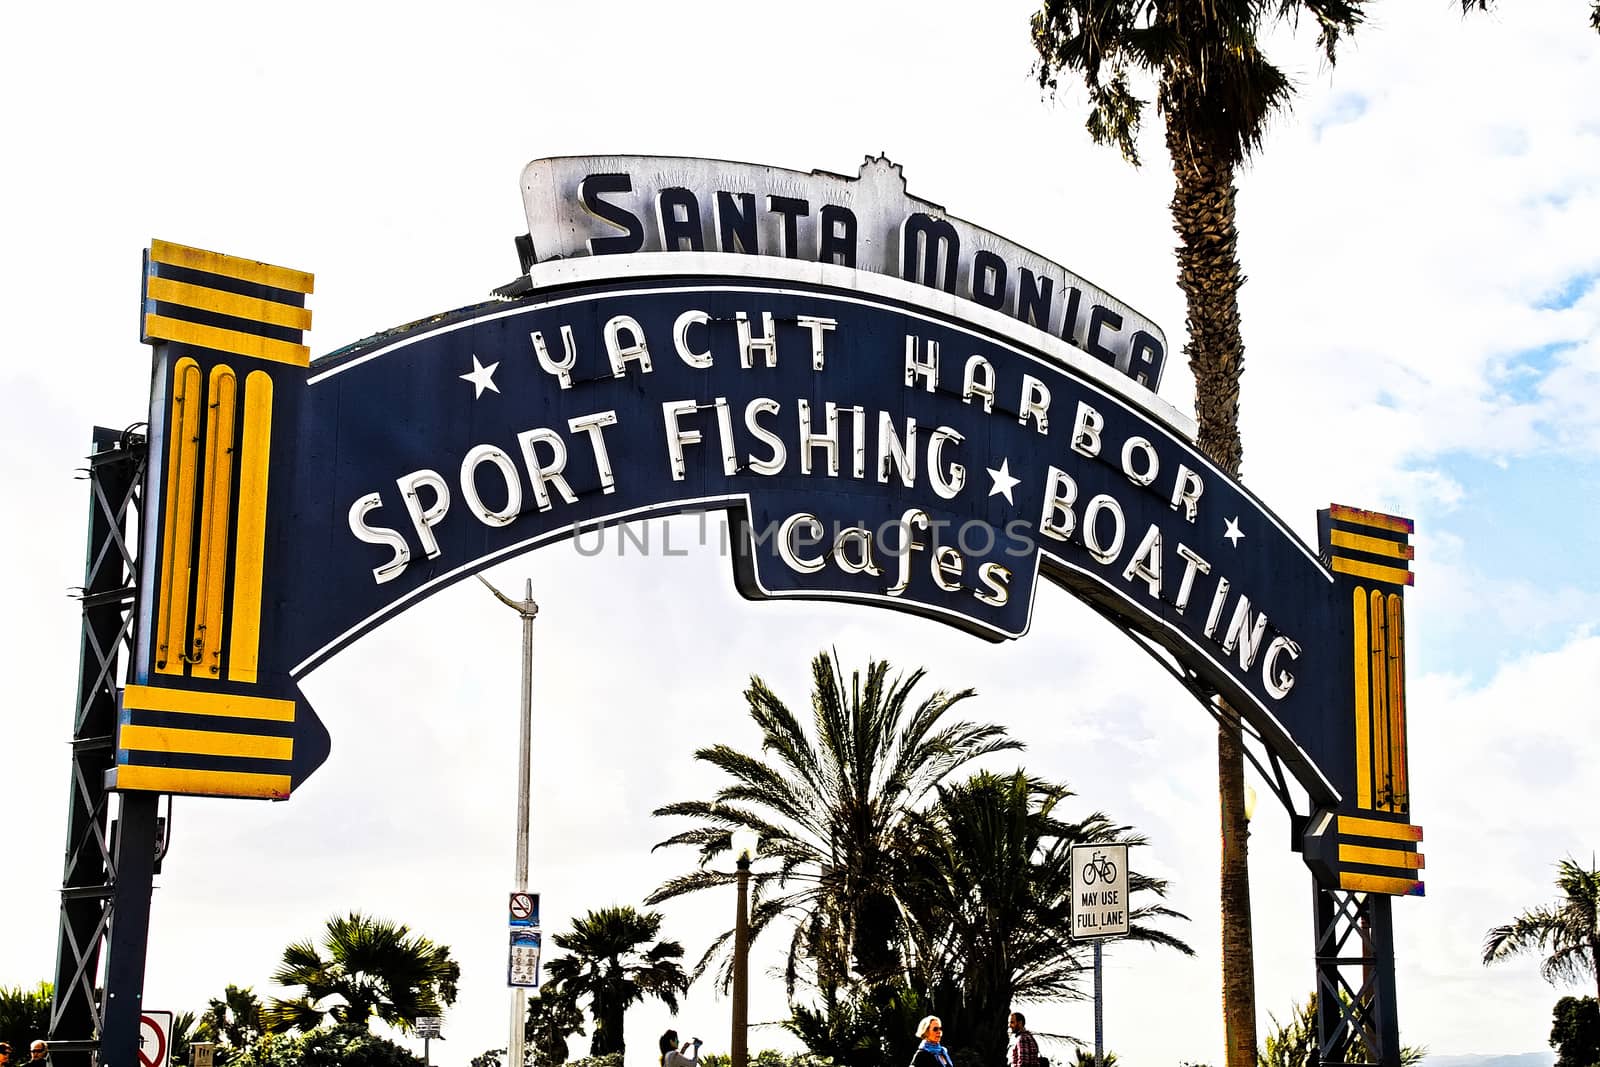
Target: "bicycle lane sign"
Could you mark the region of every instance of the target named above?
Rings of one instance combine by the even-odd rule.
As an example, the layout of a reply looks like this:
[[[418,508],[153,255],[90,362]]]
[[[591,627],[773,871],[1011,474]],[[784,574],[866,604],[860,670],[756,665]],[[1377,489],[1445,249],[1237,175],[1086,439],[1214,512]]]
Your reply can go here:
[[[1073,939],[1096,939],[1126,935],[1129,930],[1128,907],[1128,847],[1125,843],[1072,846],[1070,860],[1073,882],[1071,935]]]

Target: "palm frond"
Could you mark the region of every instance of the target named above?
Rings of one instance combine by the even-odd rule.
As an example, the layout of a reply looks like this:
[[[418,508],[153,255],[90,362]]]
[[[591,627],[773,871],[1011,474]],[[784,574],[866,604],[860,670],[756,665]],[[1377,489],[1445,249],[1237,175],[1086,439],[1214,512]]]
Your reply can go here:
[[[1594,861],[1586,868],[1570,857],[1558,863],[1556,883],[1563,896],[1555,905],[1528,909],[1508,923],[1491,928],[1486,934],[1482,949],[1482,960],[1485,965],[1525,953],[1545,953],[1539,972],[1551,984],[1592,976],[1600,983],[1600,909],[1600,867]]]

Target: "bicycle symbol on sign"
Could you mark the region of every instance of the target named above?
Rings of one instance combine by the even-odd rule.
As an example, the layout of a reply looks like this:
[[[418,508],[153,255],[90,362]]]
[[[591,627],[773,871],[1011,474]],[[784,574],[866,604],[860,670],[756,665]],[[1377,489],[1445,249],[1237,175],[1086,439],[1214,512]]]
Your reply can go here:
[[[1101,852],[1097,851],[1092,854],[1092,858],[1084,867],[1082,871],[1083,885],[1093,885],[1097,879],[1108,885],[1114,881],[1117,875],[1117,869],[1114,863]]]

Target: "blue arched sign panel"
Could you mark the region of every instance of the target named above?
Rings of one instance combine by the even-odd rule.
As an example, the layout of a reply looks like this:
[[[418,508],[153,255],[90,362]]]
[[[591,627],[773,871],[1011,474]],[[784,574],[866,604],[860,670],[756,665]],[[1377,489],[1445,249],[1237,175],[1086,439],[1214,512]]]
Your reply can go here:
[[[313,362],[301,342],[310,275],[157,241],[146,272],[146,337],[156,345],[151,456],[134,682],[122,694],[115,789],[284,798],[327,758],[330,741],[296,680],[379,623],[453,582],[515,554],[625,520],[685,511],[727,511],[740,533],[733,574],[745,596],[833,598],[912,612],[1000,641],[1026,634],[1042,580],[1063,587],[1165,650],[1196,690],[1219,694],[1241,713],[1312,798],[1307,857],[1335,885],[1382,894],[1420,891],[1406,777],[1402,592],[1409,583],[1408,521],[1340,506],[1321,513],[1319,546],[1304,545],[1264,505],[1195,450],[1190,423],[1146,388],[1158,331],[1126,329],[1116,351],[1108,323],[1130,324],[1131,310],[1060,317],[1054,330],[986,295],[1026,274],[1036,298],[1047,269],[968,264],[949,287],[927,285],[921,255],[900,257],[906,276],[857,264],[692,248],[682,242],[535,263],[509,296],[391,331]],[[668,235],[694,226],[699,202],[674,186],[656,225]],[[625,233],[614,174],[588,191]],[[1072,327],[1099,320],[1100,352]]]

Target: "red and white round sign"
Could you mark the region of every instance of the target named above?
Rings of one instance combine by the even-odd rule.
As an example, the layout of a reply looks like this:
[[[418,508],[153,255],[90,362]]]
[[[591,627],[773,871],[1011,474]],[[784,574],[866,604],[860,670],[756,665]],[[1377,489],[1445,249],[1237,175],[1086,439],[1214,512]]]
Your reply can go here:
[[[169,1012],[144,1012],[140,1018],[139,1047],[138,1053],[141,1067],[168,1067],[172,1014]]]

